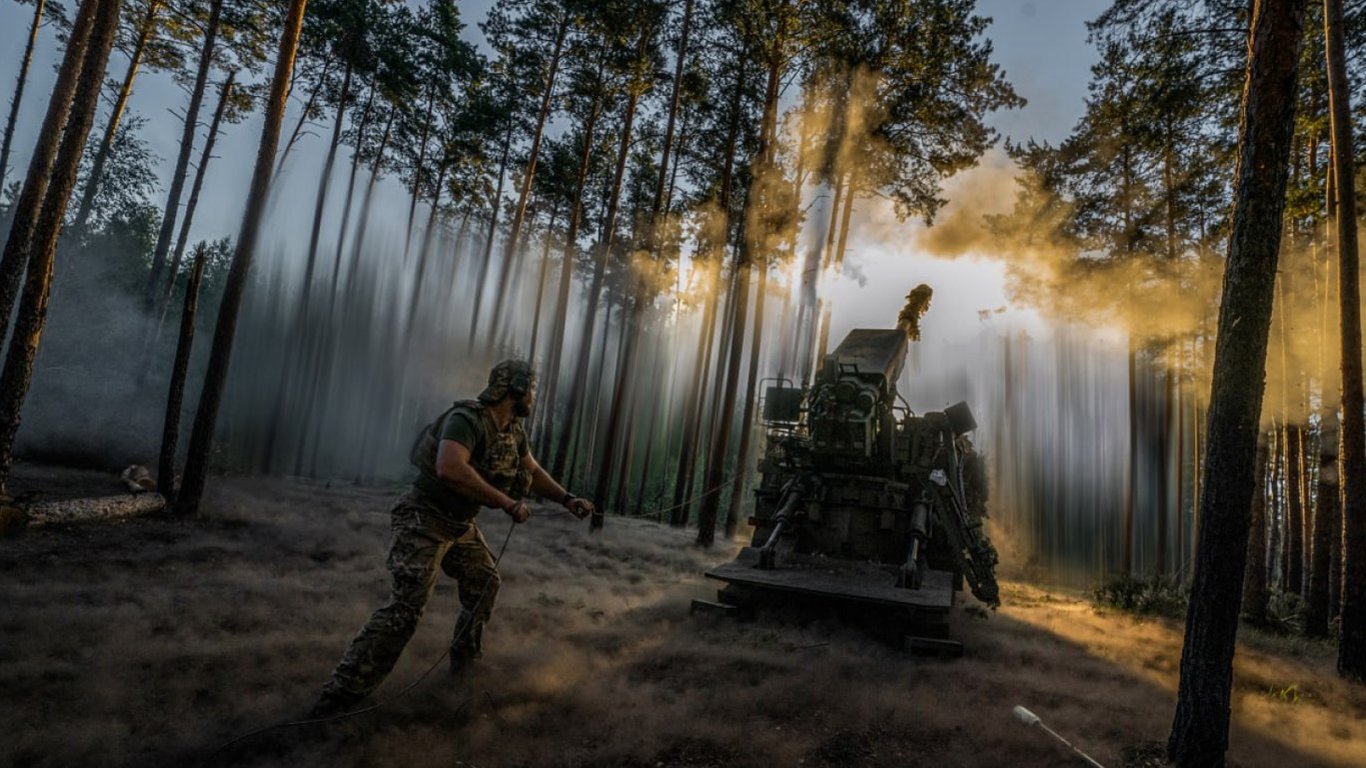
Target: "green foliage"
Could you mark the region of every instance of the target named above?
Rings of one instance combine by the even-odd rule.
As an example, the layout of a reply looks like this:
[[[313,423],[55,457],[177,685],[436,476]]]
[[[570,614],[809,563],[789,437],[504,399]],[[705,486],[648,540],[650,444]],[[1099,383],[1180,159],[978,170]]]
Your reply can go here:
[[[146,206],[154,199],[157,186],[155,164],[161,159],[152,153],[149,143],[138,134],[148,121],[140,115],[129,114],[122,122],[115,136],[101,177],[98,182],[87,228],[94,230],[117,228],[121,237],[131,236],[139,220],[145,220],[147,213],[140,209]],[[82,158],[76,189],[84,189],[91,170],[94,146]],[[156,231],[154,226],[151,243],[146,247],[150,264],[150,249],[155,245]],[[132,239],[122,243],[122,247],[134,247],[137,243],[135,235]],[[76,211],[70,209],[69,214],[74,216]]]
[[[1113,576],[1097,585],[1093,591],[1093,602],[1099,607],[1112,608],[1134,614],[1180,618],[1185,616],[1190,589],[1176,578],[1165,575],[1159,575],[1143,578],[1121,574]]]
[[[1263,695],[1272,700],[1290,704],[1298,704],[1303,699],[1309,697],[1301,692],[1298,684],[1291,684],[1284,687],[1269,686]]]
[[[973,14],[974,3],[968,0],[940,0],[918,3],[912,12],[901,1],[881,0],[854,4],[856,25],[834,54],[843,67],[866,69],[876,77],[872,103],[866,106],[864,135],[851,137],[861,143],[858,186],[892,198],[899,218],[920,217],[929,223],[944,201],[939,196],[941,179],[972,166],[997,139],[997,132],[984,123],[987,113],[1025,105],[992,60],[992,45],[984,37],[990,20]]]

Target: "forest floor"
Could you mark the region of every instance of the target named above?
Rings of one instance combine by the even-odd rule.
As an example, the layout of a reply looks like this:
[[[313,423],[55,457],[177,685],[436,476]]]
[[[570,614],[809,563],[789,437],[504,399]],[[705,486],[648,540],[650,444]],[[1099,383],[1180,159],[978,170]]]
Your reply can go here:
[[[1075,766],[1081,762],[1045,735],[1010,716],[1022,704],[1106,767],[1147,765],[1170,727],[1182,633],[1181,623],[1099,611],[1081,593],[1027,584],[1004,562],[1003,607],[993,614],[960,604],[953,619],[966,654],[956,661],[911,657],[836,622],[761,615],[757,622],[688,614],[690,598],[713,596],[716,588],[701,572],[733,555],[733,544],[700,551],[687,531],[609,516],[603,533],[545,507],[511,537],[502,566],[503,586],[480,664],[471,675],[452,683],[441,666],[414,689],[366,714],[336,723],[275,730],[213,752],[237,735],[303,715],[353,633],[386,595],[387,510],[394,492],[289,480],[236,477],[216,480],[199,520],[156,519],[33,530],[0,543],[0,723],[0,765],[489,766]],[[1366,754],[1366,689],[1336,679],[1332,645],[1243,631],[1236,664],[1231,761],[1240,766],[1362,765]],[[443,577],[415,637],[378,698],[391,697],[427,670],[445,649],[458,607],[453,583]],[[72,494],[118,492],[111,475],[19,465],[12,490]],[[509,529],[505,516],[487,512],[479,523],[496,551]]]

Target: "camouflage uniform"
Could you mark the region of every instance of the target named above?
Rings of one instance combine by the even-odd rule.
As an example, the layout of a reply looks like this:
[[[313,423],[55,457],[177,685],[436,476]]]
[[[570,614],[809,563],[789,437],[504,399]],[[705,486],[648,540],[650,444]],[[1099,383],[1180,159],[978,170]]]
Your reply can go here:
[[[496,368],[479,400],[458,402],[418,436],[410,457],[420,473],[417,481],[391,508],[393,536],[386,564],[392,576],[392,591],[387,603],[376,611],[353,639],[323,690],[323,697],[347,701],[359,700],[376,688],[390,672],[414,632],[436,582],[438,567],[457,582],[462,609],[454,630],[450,652],[454,664],[480,657],[483,627],[490,617],[501,581],[490,548],[473,519],[480,505],[456,493],[436,477],[435,460],[438,443],[452,434],[471,449],[471,464],[488,483],[516,500],[528,491],[531,477],[519,464],[527,450],[525,433],[517,420],[500,433],[484,405],[501,399],[507,390],[505,363]]]
[[[463,607],[454,630],[450,654],[458,659],[479,657],[483,627],[490,616],[501,581],[485,538],[473,521],[468,522],[463,533],[452,538],[453,530],[424,516],[422,508],[405,493],[391,510],[393,537],[386,565],[392,576],[392,592],[387,602],[372,615],[351,643],[323,691],[358,699],[372,691],[389,674],[414,632],[437,580],[437,567],[458,581],[460,601]]]

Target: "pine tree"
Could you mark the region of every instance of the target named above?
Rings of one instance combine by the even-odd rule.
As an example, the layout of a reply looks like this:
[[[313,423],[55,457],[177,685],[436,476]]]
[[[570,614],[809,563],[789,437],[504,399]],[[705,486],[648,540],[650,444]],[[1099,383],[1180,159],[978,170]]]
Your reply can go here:
[[[0,147],[0,190],[5,189],[8,176],[9,158],[18,115],[37,38],[47,0],[33,0],[34,14],[16,78],[15,90],[10,103],[10,109]]]
[[[1248,540],[1248,514],[1254,490],[1255,443],[1261,411],[1266,355],[1296,103],[1295,85],[1306,3],[1301,0],[1258,0],[1253,13],[1231,236],[1220,314],[1209,412],[1207,449],[1201,492],[1197,554],[1180,669],[1178,700],[1168,747],[1168,758],[1182,768],[1223,766],[1227,749],[1233,660]]]
[[[1339,296],[1341,340],[1341,439],[1338,459],[1342,522],[1342,631],[1339,643],[1338,672],[1349,678],[1366,679],[1366,424],[1366,406],[1363,402],[1361,303],[1357,242],[1357,214],[1349,84],[1346,72],[1345,36],[1341,0],[1324,0],[1330,98],[1332,114],[1332,141],[1335,163]]]
[[[0,496],[3,492],[13,461],[13,446],[45,324],[57,244],[97,104],[113,40],[118,28],[120,0],[85,0],[80,15],[85,15],[89,5],[89,32],[72,32],[53,102],[70,100],[59,146],[44,179],[41,209],[32,225],[20,231],[17,218],[9,242],[22,238],[26,249],[19,262],[27,265],[21,298],[0,375]],[[80,57],[79,72],[68,95],[61,82],[72,54]],[[42,152],[35,152],[34,165],[41,162]],[[49,117],[61,107],[50,105]]]
[[[259,147],[243,221],[218,314],[211,351],[191,436],[184,478],[176,507],[179,513],[188,515],[198,512],[207,477],[218,410],[221,403],[242,299],[245,291],[252,258],[258,240],[287,98],[287,89],[291,77],[307,0],[291,0],[286,20],[282,28]]]

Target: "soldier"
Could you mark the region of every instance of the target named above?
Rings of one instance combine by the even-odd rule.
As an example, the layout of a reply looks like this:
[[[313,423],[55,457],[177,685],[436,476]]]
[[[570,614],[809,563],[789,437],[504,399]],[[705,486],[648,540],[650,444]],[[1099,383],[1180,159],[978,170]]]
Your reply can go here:
[[[317,718],[346,710],[372,692],[391,670],[414,631],[436,581],[437,567],[457,580],[462,610],[456,623],[450,651],[451,673],[459,674],[481,655],[482,630],[490,615],[500,583],[494,558],[474,519],[481,506],[502,509],[517,524],[527,520],[531,511],[521,499],[529,491],[560,502],[580,520],[596,511],[593,504],[566,491],[532,458],[520,419],[529,415],[535,398],[535,376],[527,362],[509,360],[498,364],[490,373],[487,387],[473,401],[458,401],[418,435],[409,456],[419,476],[391,510],[393,537],[386,564],[393,577],[392,593],[386,604],[376,611],[352,641],[310,713]]]

